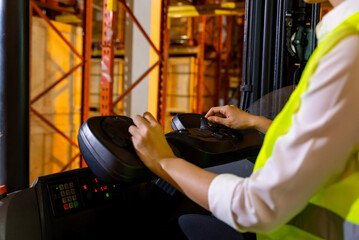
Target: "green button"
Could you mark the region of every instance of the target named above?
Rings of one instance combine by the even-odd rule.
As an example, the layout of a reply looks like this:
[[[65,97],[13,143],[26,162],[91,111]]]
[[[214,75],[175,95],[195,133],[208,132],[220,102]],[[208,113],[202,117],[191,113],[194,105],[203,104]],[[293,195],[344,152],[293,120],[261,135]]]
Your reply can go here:
[[[78,202],[76,201],[73,202],[74,207],[78,207]]]

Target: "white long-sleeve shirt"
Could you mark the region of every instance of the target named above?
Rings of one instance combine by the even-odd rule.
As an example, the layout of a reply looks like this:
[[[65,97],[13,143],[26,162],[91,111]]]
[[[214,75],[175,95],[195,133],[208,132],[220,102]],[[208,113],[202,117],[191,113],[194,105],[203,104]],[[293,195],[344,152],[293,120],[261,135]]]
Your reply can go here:
[[[239,231],[269,232],[284,224],[302,210],[309,200],[324,183],[344,169],[348,156],[359,141],[359,35],[345,38],[321,60],[315,73],[311,78],[309,88],[301,97],[301,106],[298,112],[293,115],[292,125],[287,134],[283,135],[277,139],[271,156],[267,161],[264,167],[254,172],[248,179],[229,174],[220,174],[211,182],[208,194],[209,208],[216,217]],[[320,42],[331,31],[352,14],[359,11],[359,0],[346,0],[327,14],[317,28],[317,36]]]

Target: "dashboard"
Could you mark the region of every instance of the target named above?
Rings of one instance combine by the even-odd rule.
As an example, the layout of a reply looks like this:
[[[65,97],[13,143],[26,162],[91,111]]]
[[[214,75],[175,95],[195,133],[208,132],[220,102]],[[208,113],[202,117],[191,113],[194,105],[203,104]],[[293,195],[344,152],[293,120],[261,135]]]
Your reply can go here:
[[[37,178],[30,188],[11,193],[4,198],[0,200],[0,239],[27,239],[31,240],[48,239],[118,239],[118,235],[133,236],[140,234],[136,229],[140,224],[138,219],[145,219],[144,215],[146,214],[144,210],[143,198],[139,197],[138,193],[144,194],[142,185],[128,185],[102,182],[96,177],[92,173],[88,168],[82,168],[44,176]]]

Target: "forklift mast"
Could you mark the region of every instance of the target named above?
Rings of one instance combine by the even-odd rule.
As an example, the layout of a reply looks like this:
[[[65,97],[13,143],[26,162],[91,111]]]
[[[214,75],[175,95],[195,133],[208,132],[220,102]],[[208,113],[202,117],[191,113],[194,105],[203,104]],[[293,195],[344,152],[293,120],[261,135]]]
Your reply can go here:
[[[267,94],[285,87],[296,85],[299,81],[302,72],[311,54],[314,50],[316,46],[315,28],[319,20],[319,16],[320,4],[307,4],[302,0],[246,0],[245,29],[244,35],[243,78],[243,83],[240,87],[239,91],[241,91],[239,102],[239,108],[246,110],[256,101],[260,99]]]

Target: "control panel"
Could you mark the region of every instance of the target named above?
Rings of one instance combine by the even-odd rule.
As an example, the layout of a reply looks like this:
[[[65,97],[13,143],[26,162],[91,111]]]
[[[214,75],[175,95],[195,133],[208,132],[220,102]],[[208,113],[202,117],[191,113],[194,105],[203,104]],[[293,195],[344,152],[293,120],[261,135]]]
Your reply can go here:
[[[105,202],[121,196],[120,191],[120,186],[115,184],[106,184],[98,180],[99,179],[91,174],[87,174],[89,175],[80,176],[72,178],[64,179],[60,181],[50,182],[46,184],[51,202],[52,212],[54,216],[62,216],[68,214],[74,213],[83,209],[94,207]]]
[[[87,168],[82,168],[48,175],[37,178],[31,187],[20,191],[8,194],[4,193],[0,203],[0,239],[27,239],[31,240],[36,239],[107,239],[118,233],[118,226],[127,226],[120,231],[127,231],[132,226],[136,226],[131,219],[131,214],[130,209],[135,208],[128,199],[133,195],[125,193],[130,186],[113,183],[109,184],[101,181]]]
[[[67,213],[68,212],[75,211],[81,208],[81,206],[79,206],[79,189],[77,185],[75,188],[74,180],[76,179],[70,179],[65,182],[53,183],[47,185],[48,187],[51,199],[53,213],[55,216],[59,216]]]

